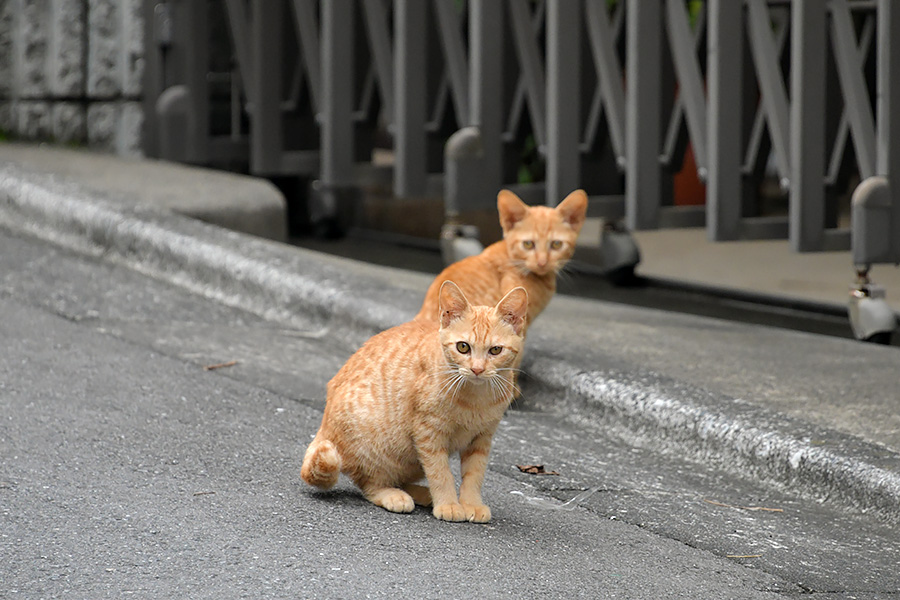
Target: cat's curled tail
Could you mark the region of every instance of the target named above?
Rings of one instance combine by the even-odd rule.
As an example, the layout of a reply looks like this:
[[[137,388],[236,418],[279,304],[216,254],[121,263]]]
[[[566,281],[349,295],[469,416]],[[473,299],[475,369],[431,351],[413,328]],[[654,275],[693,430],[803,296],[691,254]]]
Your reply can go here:
[[[301,470],[301,477],[307,484],[323,489],[329,489],[337,483],[342,465],[342,459],[334,444],[328,439],[322,439],[317,435],[306,451]]]

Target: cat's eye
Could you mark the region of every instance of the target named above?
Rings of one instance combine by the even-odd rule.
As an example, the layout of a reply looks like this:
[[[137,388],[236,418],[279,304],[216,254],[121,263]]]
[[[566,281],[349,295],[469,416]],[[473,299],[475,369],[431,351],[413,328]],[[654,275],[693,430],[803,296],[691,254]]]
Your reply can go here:
[[[459,341],[458,343],[457,341],[456,347],[457,351],[463,354],[465,354],[469,353],[470,349],[470,348],[469,344],[463,341]]]
[[[562,246],[563,245],[562,241],[558,240],[552,240],[550,244],[550,248],[554,250],[559,250]]]
[[[523,249],[530,250],[534,249],[535,245],[534,241],[530,240],[526,240],[522,242]]]
[[[494,356],[499,355],[502,351],[503,350],[502,346],[494,346],[489,349],[489,354],[494,355]]]

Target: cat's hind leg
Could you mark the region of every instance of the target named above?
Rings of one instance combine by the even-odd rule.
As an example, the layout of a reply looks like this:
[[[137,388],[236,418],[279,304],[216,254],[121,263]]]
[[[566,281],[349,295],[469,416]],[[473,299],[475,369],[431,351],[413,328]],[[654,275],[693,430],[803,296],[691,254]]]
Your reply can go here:
[[[365,486],[362,489],[365,496],[369,501],[389,511],[399,513],[409,513],[414,510],[415,504],[412,496],[402,489],[389,487]]]
[[[323,489],[329,489],[337,483],[342,465],[342,459],[336,448],[332,442],[317,435],[306,451],[301,470],[301,477],[307,484]]]
[[[415,504],[421,506],[428,507],[432,506],[432,499],[430,489],[426,486],[415,484],[408,484],[403,486],[403,490],[411,496]]]

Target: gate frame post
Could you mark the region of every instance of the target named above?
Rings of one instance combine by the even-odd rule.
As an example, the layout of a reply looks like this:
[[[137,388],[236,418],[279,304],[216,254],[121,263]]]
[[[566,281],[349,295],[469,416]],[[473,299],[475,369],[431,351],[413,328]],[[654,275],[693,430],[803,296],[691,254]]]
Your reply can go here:
[[[743,3],[733,0],[710,0],[708,5],[709,17],[708,52],[708,149],[707,238],[711,241],[737,240],[740,236],[743,192],[742,173],[743,138],[742,134],[744,42]]]
[[[662,189],[662,170],[659,158],[662,138],[661,93],[663,70],[662,63],[663,23],[663,0],[628,0],[626,8],[626,44],[627,48],[626,73],[627,86],[626,105],[626,153],[625,218],[627,227],[632,230],[654,229],[659,226]]]
[[[826,88],[825,80],[826,66],[826,41],[827,4],[819,0],[793,0],[791,19],[791,47],[790,174],[789,237],[791,248],[795,253],[823,250],[825,238],[825,162],[826,142],[824,129]]]
[[[550,0],[547,6],[547,170],[545,193],[545,205],[555,206],[569,193],[579,187],[580,177],[581,92],[580,83],[583,8],[581,0]]]
[[[877,150],[876,157],[878,173],[887,177],[891,191],[890,253],[888,259],[895,264],[900,263],[900,115],[896,114],[896,107],[900,101],[900,36],[900,8],[894,0],[879,0],[877,7],[878,12],[877,35],[877,62],[878,66],[877,79]]]

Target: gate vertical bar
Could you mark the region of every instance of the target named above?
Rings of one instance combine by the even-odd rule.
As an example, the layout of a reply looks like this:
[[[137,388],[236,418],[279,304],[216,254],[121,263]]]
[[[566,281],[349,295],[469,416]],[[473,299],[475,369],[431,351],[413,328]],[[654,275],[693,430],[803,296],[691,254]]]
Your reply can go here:
[[[141,134],[143,150],[147,157],[159,157],[160,153],[158,132],[159,126],[159,119],[156,113],[156,105],[157,99],[164,89],[164,78],[162,60],[162,48],[170,42],[165,39],[163,19],[165,15],[157,14],[163,11],[163,7],[155,2],[144,2],[142,8],[144,44],[144,64],[142,86],[143,91],[142,104],[144,115]]]
[[[306,74],[309,85],[309,90],[312,101],[313,110],[317,112],[321,110],[320,92],[321,88],[321,48],[318,27],[318,22],[315,11],[315,0],[293,0],[295,23],[295,29],[297,33],[302,51],[302,56],[306,69]]]
[[[600,89],[602,96],[611,145],[616,155],[616,160],[619,165],[624,165],[625,153],[624,117],[625,113],[625,93],[622,83],[622,72],[616,50],[616,36],[607,14],[606,4],[589,1],[585,3],[587,25],[595,64],[597,68]]]
[[[187,79],[190,91],[191,112],[194,118],[193,125],[194,130],[188,135],[191,142],[189,161],[203,165],[208,161],[210,133],[209,114],[210,94],[208,81],[210,41],[208,3],[189,3],[191,35],[193,42],[187,48],[188,57],[187,64]]]
[[[330,0],[322,3],[322,84],[321,163],[320,180],[325,192],[323,198],[326,210],[336,210],[327,188],[337,185],[349,183],[352,177],[353,157],[353,123],[352,116],[353,106],[354,0]]]
[[[691,27],[687,10],[683,0],[666,0],[666,22],[670,48],[678,83],[678,95],[698,171],[705,172],[707,162],[708,124],[706,116],[707,105],[701,68],[697,61],[697,41]]]
[[[468,83],[468,66],[464,49],[459,34],[459,23],[457,10],[452,0],[434,0],[433,5],[437,23],[437,30],[440,37],[444,53],[446,69],[450,79],[450,92],[459,121],[464,122],[468,121],[469,110],[467,89]]]
[[[578,187],[580,179],[580,105],[581,33],[583,9],[581,0],[549,0],[547,11],[547,178],[545,194],[545,205],[555,206],[570,192]]]
[[[532,132],[539,147],[546,145],[546,93],[547,89],[544,56],[535,35],[533,16],[529,7],[531,3],[518,0],[509,0],[508,5],[511,28],[527,97],[528,109],[532,127]],[[535,6],[540,11],[540,3]]]
[[[825,233],[825,155],[826,147],[825,132],[826,30],[827,4],[819,0],[795,0],[792,5],[791,26],[791,49],[790,176],[789,236],[792,250],[798,252],[817,251],[823,249]]]
[[[879,0],[877,7],[878,12],[877,35],[877,117],[878,121],[877,138],[877,173],[887,177],[891,192],[890,260],[895,263],[900,263],[900,117],[894,108],[900,103],[900,8],[895,0]]]
[[[870,101],[868,88],[857,52],[857,39],[850,4],[845,0],[832,0],[831,5],[831,19],[834,43],[835,64],[845,103],[845,112],[849,122],[858,166],[861,178],[871,177],[876,171],[876,124]]]
[[[503,123],[502,108],[504,25],[504,3],[497,0],[469,0],[470,74],[469,94],[470,107],[469,124],[479,127],[484,155],[481,187],[486,195],[495,196],[502,184],[502,165],[503,149],[501,136]]]
[[[375,85],[381,97],[381,103],[388,118],[393,119],[394,115],[394,62],[392,40],[391,41],[388,9],[383,0],[363,0],[361,6],[369,41],[368,48],[371,54],[371,64],[375,78]]]
[[[741,171],[743,147],[742,136],[743,104],[743,2],[732,0],[709,0],[708,83],[709,108],[707,117],[709,121],[708,134],[709,161],[707,211],[707,236],[710,241],[736,240],[739,236],[742,211],[742,176]]]
[[[659,157],[662,131],[661,104],[662,54],[662,0],[628,0],[626,17],[627,21],[627,39],[626,154],[626,224],[631,230],[658,228],[662,191],[662,174]]]
[[[251,77],[251,57],[248,10],[244,0],[225,0],[230,32],[240,76],[246,85],[245,93],[250,104],[255,100],[253,83]]]
[[[426,187],[426,136],[425,132],[426,112],[426,30],[427,4],[422,0],[396,0],[394,8],[395,51],[394,58],[394,95],[395,99],[394,132],[395,163],[394,170],[394,194],[400,197],[423,195]]]
[[[243,75],[253,91],[247,95],[252,99],[250,148],[251,152],[250,167],[253,174],[269,174],[278,172],[283,142],[281,122],[281,49],[283,6],[281,2],[252,2],[250,21],[250,73]]]

